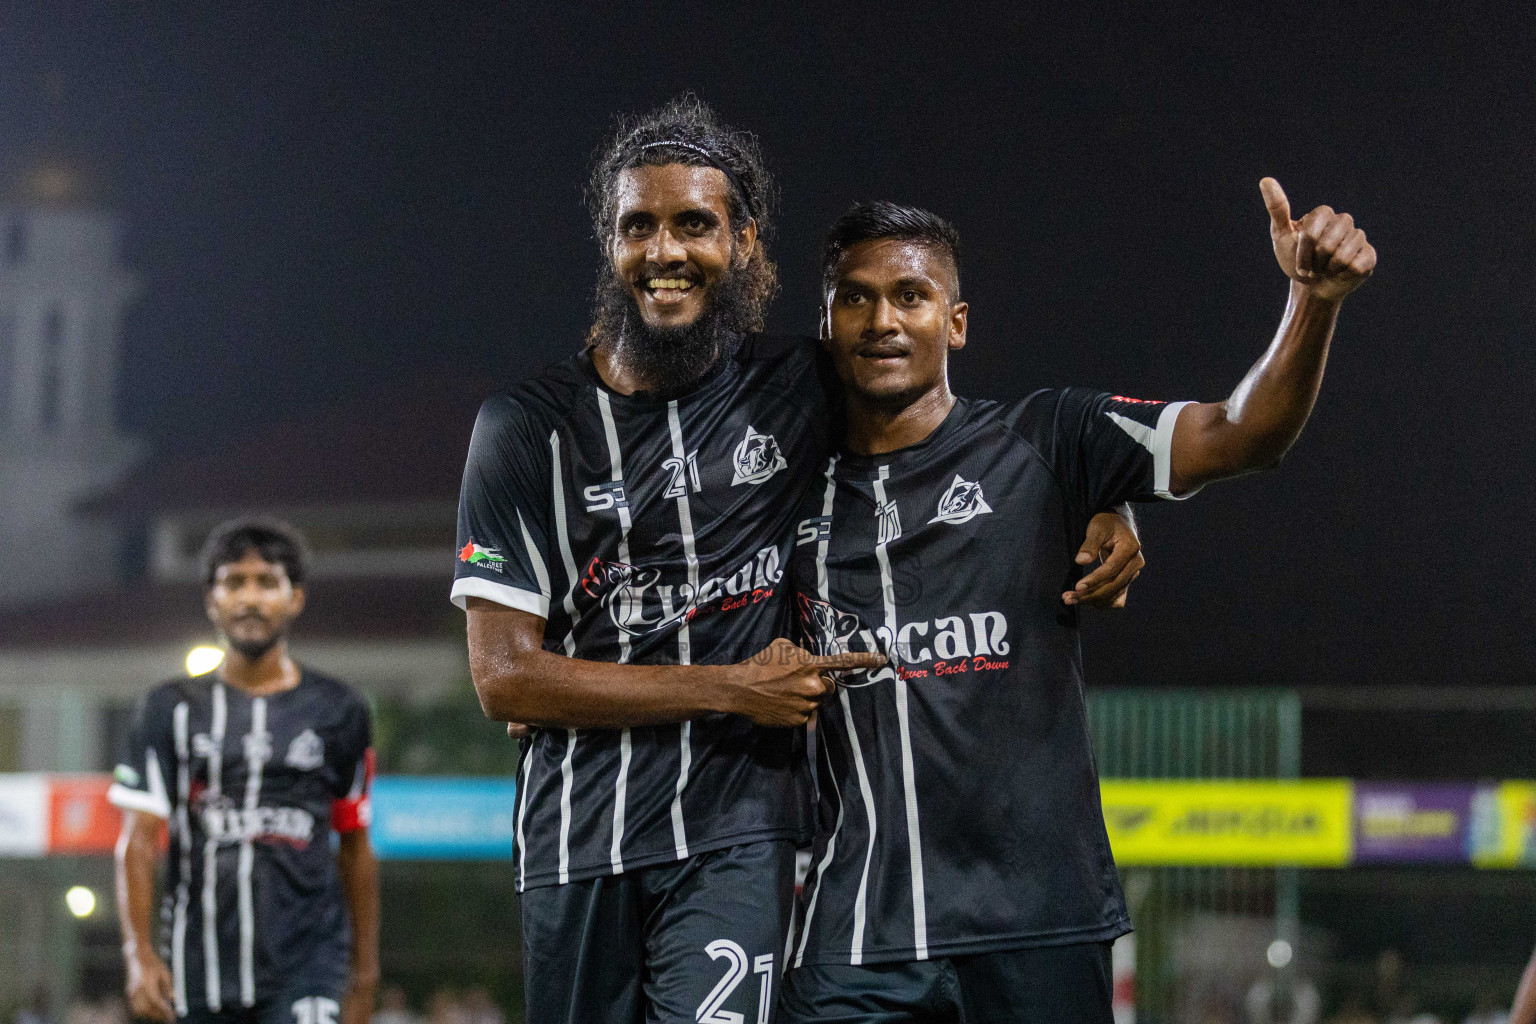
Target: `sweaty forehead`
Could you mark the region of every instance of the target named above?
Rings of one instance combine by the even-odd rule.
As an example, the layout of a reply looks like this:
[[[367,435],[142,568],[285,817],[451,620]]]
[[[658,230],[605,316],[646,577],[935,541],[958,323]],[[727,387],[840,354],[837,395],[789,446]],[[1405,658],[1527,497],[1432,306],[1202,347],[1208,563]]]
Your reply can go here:
[[[942,251],[922,242],[905,239],[883,238],[858,243],[848,248],[838,265],[837,282],[857,282],[877,289],[901,280],[926,280],[951,294],[956,291],[956,277],[953,266]]]
[[[645,212],[662,217],[687,209],[708,209],[728,219],[731,184],[723,172],[714,167],[666,164],[657,166],[640,166],[624,169],[618,176],[615,189],[615,216],[620,219],[630,213]]]

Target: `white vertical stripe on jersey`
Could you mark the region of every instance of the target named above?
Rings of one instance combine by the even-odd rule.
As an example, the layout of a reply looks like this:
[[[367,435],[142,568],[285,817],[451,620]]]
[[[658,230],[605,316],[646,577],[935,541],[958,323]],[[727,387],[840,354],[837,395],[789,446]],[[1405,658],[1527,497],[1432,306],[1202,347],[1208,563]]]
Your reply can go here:
[[[862,947],[867,918],[867,899],[869,874],[877,833],[877,820],[874,797],[856,728],[850,701],[846,689],[839,688],[838,693],[847,723],[863,803],[867,814],[869,835],[865,858],[854,906],[854,927],[850,952],[850,964],[856,966],[862,964]]]
[[[254,858],[253,840],[249,832],[259,801],[262,778],[271,740],[266,733],[267,706],[265,697],[255,697],[251,704],[251,726],[244,743],[247,765],[247,776],[244,803],[247,818],[242,823],[242,834],[237,875],[240,943],[240,960],[239,967],[242,1006],[253,1007],[255,1000],[254,943],[255,930],[252,874]]]
[[[549,575],[544,560],[526,526],[520,508],[518,512],[519,525],[522,536],[537,583],[546,602],[551,598],[551,589]]]
[[[570,547],[563,481],[560,463],[560,446],[558,432],[552,431],[550,438],[552,457],[552,499],[556,523],[558,545],[567,579],[567,585],[563,598],[563,604],[571,624],[562,643],[568,657],[575,657],[574,631],[577,618],[574,602],[574,590],[577,584],[576,569]],[[559,855],[559,882],[564,885],[569,879],[569,837],[571,821],[571,794],[573,782],[573,759],[577,738],[577,730],[569,729],[567,740],[567,749],[562,765],[561,821]],[[521,834],[522,812],[526,810],[526,790],[519,815],[519,848],[524,841]],[[541,577],[541,581],[548,588],[547,577]],[[524,852],[524,878],[526,873]]]
[[[632,742],[630,728],[621,729],[620,741],[621,761],[615,784],[615,801],[610,859],[615,875],[623,871],[622,851],[627,791],[627,778],[632,755]],[[611,467],[611,480],[623,484],[622,456],[609,397],[600,387],[596,391],[604,427]],[[620,560],[627,564],[631,563],[627,537],[632,525],[626,501],[617,508],[620,527],[618,550]],[[627,634],[619,630],[620,664],[628,662],[631,650]],[[621,617],[627,612],[627,608],[620,608]]]
[[[180,852],[179,879],[173,912],[172,943],[172,968],[175,1006],[178,1017],[185,1017],[189,1012],[186,993],[185,946],[191,864],[191,840],[188,808],[190,794],[189,706],[184,700],[176,705],[173,714],[174,743],[178,761],[176,815]]]
[[[574,605],[574,591],[578,583],[577,573],[570,545],[566,512],[563,479],[560,458],[560,444],[558,431],[552,431],[550,438],[552,457],[552,498],[559,549],[567,579],[567,584],[563,598],[563,604],[571,624],[563,642],[567,657],[575,657],[574,632],[578,616]]]
[[[882,590],[892,663],[896,669],[895,696],[902,761],[902,776],[905,798],[914,923],[914,946],[916,960],[926,960],[928,956],[924,879],[914,767],[910,735],[907,684],[900,671],[901,654],[897,645],[899,628],[893,581],[885,542],[878,542],[875,551],[881,574]],[[889,477],[889,465],[881,465],[873,485],[878,505],[883,506],[887,503],[884,483]]]
[[[801,966],[812,923],[824,880],[824,874],[834,856],[835,845],[845,817],[845,804],[834,773],[828,770],[827,775],[837,800],[838,814],[821,861],[817,864],[815,886],[808,904],[802,928],[799,946],[795,956],[793,966],[797,968]],[[785,964],[789,964],[789,950],[786,949]],[[857,926],[862,934],[862,917]],[[861,935],[858,941],[862,943]]]
[[[518,888],[520,892],[526,885],[526,856],[527,852],[524,823],[531,777],[533,744],[529,744],[523,758],[521,777],[519,781],[520,792],[517,794],[519,802],[516,823],[516,836],[519,859],[519,879]]]
[[[610,856],[613,872],[617,874],[623,872],[622,848],[627,790],[627,781],[632,755],[632,742],[630,728],[624,728],[620,735],[620,763],[615,785],[615,805]]]
[[[205,827],[208,834],[204,846],[202,914],[206,999],[209,1010],[217,1012],[221,1010],[222,1001],[217,926],[216,878],[217,874],[217,838]],[[222,759],[227,717],[226,689],[220,681],[212,686],[212,708],[209,735],[207,803],[217,807],[222,793]]]
[[[868,874],[873,852],[877,821],[873,796],[865,766],[849,699],[846,690],[839,688],[838,693],[848,728],[869,829],[868,844],[859,889],[855,900],[851,964],[861,964],[863,935],[865,930]],[[830,543],[830,519],[833,513],[836,487],[835,469],[840,456],[833,455],[829,460],[825,475],[827,482],[821,514],[829,520],[826,534],[818,541],[816,561],[818,597],[830,604],[830,590],[826,564]],[[832,860],[845,813],[845,806],[834,776],[829,772],[838,801],[838,816],[822,860],[817,866],[816,886],[808,907],[795,966],[800,967],[820,891],[824,873]]]
[[[616,425],[608,395],[599,388],[597,392],[610,460],[612,482],[624,484],[622,455],[617,435]],[[618,555],[621,562],[629,565],[631,561],[627,537],[633,524],[627,505],[627,487],[624,502],[616,507],[620,526],[620,538],[618,544]],[[618,638],[621,650],[619,663],[627,663],[631,653],[628,635],[622,630],[618,630]],[[620,608],[620,617],[624,618],[627,614],[627,608]]]
[[[571,805],[571,794],[573,782],[573,758],[577,740],[577,730],[567,729],[567,749],[561,764],[562,784],[560,803],[560,823],[558,865],[558,877],[560,885],[569,882],[569,838],[572,814]]]
[[[687,493],[689,481],[686,449],[682,438],[677,400],[668,402],[668,420],[673,456],[681,462],[678,480],[681,486],[677,501],[680,529],[687,567],[690,604],[696,599],[699,586],[699,570],[690,505]],[[680,769],[671,810],[676,856],[682,860],[689,855],[682,809],[682,796],[687,784],[691,760],[691,722],[680,723]],[[685,615],[678,624],[679,665],[691,665],[691,641],[688,620]]]

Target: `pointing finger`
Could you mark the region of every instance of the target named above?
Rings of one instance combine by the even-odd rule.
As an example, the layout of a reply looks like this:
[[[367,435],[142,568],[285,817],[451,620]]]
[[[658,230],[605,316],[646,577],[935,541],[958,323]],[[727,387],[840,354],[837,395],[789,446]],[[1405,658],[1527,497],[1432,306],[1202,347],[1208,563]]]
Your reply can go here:
[[[1265,177],[1259,183],[1266,207],[1270,213],[1273,231],[1284,233],[1291,230],[1292,224],[1288,199],[1278,181],[1272,177]]]
[[[807,664],[821,671],[834,671],[860,669],[878,669],[886,663],[886,656],[873,652],[847,652],[842,654],[812,657]]]

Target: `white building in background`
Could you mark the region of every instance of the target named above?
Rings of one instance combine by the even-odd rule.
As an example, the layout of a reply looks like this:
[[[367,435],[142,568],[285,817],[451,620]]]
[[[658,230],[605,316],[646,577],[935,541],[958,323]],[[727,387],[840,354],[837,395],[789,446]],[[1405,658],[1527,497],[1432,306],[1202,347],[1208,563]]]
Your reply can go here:
[[[139,461],[141,445],[119,432],[115,400],[122,314],[137,290],[137,281],[120,259],[120,219],[96,203],[86,174],[66,162],[44,161],[29,166],[0,195],[0,606],[15,606],[100,588],[115,581],[120,554],[114,524],[74,514],[76,503],[115,484]]]

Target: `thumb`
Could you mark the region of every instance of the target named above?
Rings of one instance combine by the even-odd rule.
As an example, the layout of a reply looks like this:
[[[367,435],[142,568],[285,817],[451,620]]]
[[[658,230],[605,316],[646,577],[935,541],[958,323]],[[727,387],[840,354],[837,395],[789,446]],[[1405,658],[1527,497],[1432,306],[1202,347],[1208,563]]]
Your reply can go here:
[[[1279,233],[1289,233],[1292,229],[1289,201],[1283,189],[1277,180],[1272,177],[1266,177],[1261,180],[1260,185],[1265,204],[1271,216],[1272,230]]]
[[[1099,517],[1094,517],[1089,523],[1084,540],[1074,559],[1075,563],[1079,565],[1085,565],[1089,564],[1099,557],[1100,552],[1109,539],[1110,527],[1101,521]]]

